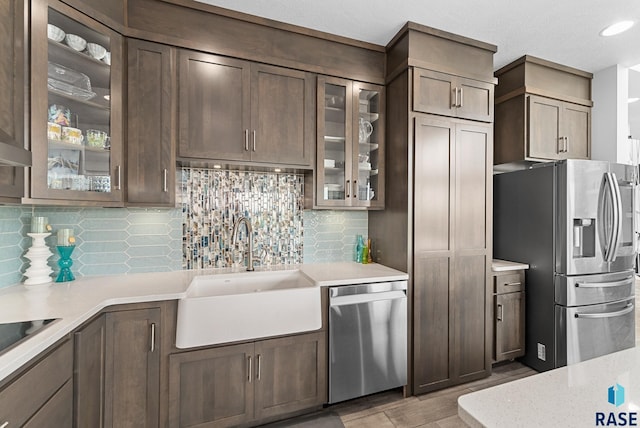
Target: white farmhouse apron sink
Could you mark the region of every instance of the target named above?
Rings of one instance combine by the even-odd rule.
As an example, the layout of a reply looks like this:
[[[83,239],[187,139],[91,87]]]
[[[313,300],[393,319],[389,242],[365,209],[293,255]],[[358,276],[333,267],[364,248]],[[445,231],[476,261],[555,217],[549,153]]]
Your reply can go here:
[[[176,344],[177,348],[187,348],[225,343],[316,330],[322,327],[320,287],[316,285],[303,273],[298,270],[281,271],[247,272],[200,276],[195,278],[188,287],[186,296],[178,301]]]

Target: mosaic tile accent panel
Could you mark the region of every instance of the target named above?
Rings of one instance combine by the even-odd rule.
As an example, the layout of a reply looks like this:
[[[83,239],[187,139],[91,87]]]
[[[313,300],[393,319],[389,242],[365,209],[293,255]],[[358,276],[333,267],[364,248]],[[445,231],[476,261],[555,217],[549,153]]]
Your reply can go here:
[[[182,223],[181,210],[177,209],[71,208],[31,207],[0,207],[0,287],[22,282],[24,272],[28,266],[29,261],[25,259],[24,255],[31,244],[31,239],[26,234],[30,228],[30,220],[33,215],[48,217],[54,233],[45,240],[54,255],[48,260],[56,276],[60,268],[56,265],[59,258],[56,248],[57,240],[55,231],[62,228],[74,228],[77,245],[72,255],[73,265],[71,269],[76,277],[95,275],[108,275],[130,273],[180,270],[182,266]]]
[[[304,263],[338,262],[353,261],[355,256],[356,235],[360,234],[365,238],[368,234],[368,213],[364,211],[340,211],[310,210],[304,212],[305,235],[304,240]]]
[[[303,247],[303,176],[295,174],[280,174],[193,168],[183,168],[181,180],[181,203],[183,214],[183,268],[188,269],[241,266],[245,261],[248,248],[245,226],[240,227],[235,246],[232,242],[233,225],[242,215],[250,220],[253,228],[254,248],[254,265],[281,265],[301,263]]]

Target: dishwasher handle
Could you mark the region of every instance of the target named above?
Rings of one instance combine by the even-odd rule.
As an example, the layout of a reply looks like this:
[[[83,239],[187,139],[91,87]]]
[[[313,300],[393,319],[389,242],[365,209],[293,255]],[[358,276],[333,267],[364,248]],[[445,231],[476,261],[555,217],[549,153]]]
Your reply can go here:
[[[406,299],[406,293],[403,291],[388,291],[386,292],[369,293],[361,294],[347,295],[335,297],[331,297],[329,306],[332,307],[348,305],[354,305],[384,300],[389,300]]]

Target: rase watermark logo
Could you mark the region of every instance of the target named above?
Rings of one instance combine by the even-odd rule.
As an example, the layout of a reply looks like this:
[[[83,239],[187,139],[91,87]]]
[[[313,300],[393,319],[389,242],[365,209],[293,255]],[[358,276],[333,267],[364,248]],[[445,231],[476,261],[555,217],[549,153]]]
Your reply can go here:
[[[637,418],[637,412],[611,412],[596,412],[595,416],[596,422],[596,426],[638,426]],[[625,401],[625,390],[623,386],[616,383],[616,384],[608,388],[607,395],[607,401],[612,405],[619,408]]]

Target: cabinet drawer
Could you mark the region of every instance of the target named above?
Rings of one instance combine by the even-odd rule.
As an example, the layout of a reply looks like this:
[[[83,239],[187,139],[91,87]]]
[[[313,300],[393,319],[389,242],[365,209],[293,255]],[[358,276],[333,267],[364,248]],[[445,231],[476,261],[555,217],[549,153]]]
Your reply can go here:
[[[9,427],[16,427],[21,426],[37,412],[72,376],[72,341],[66,341],[15,380],[0,392],[0,425],[9,421]]]
[[[495,276],[494,279],[494,292],[498,294],[513,292],[518,292],[524,290],[524,273],[521,271],[517,271],[517,272]]]

